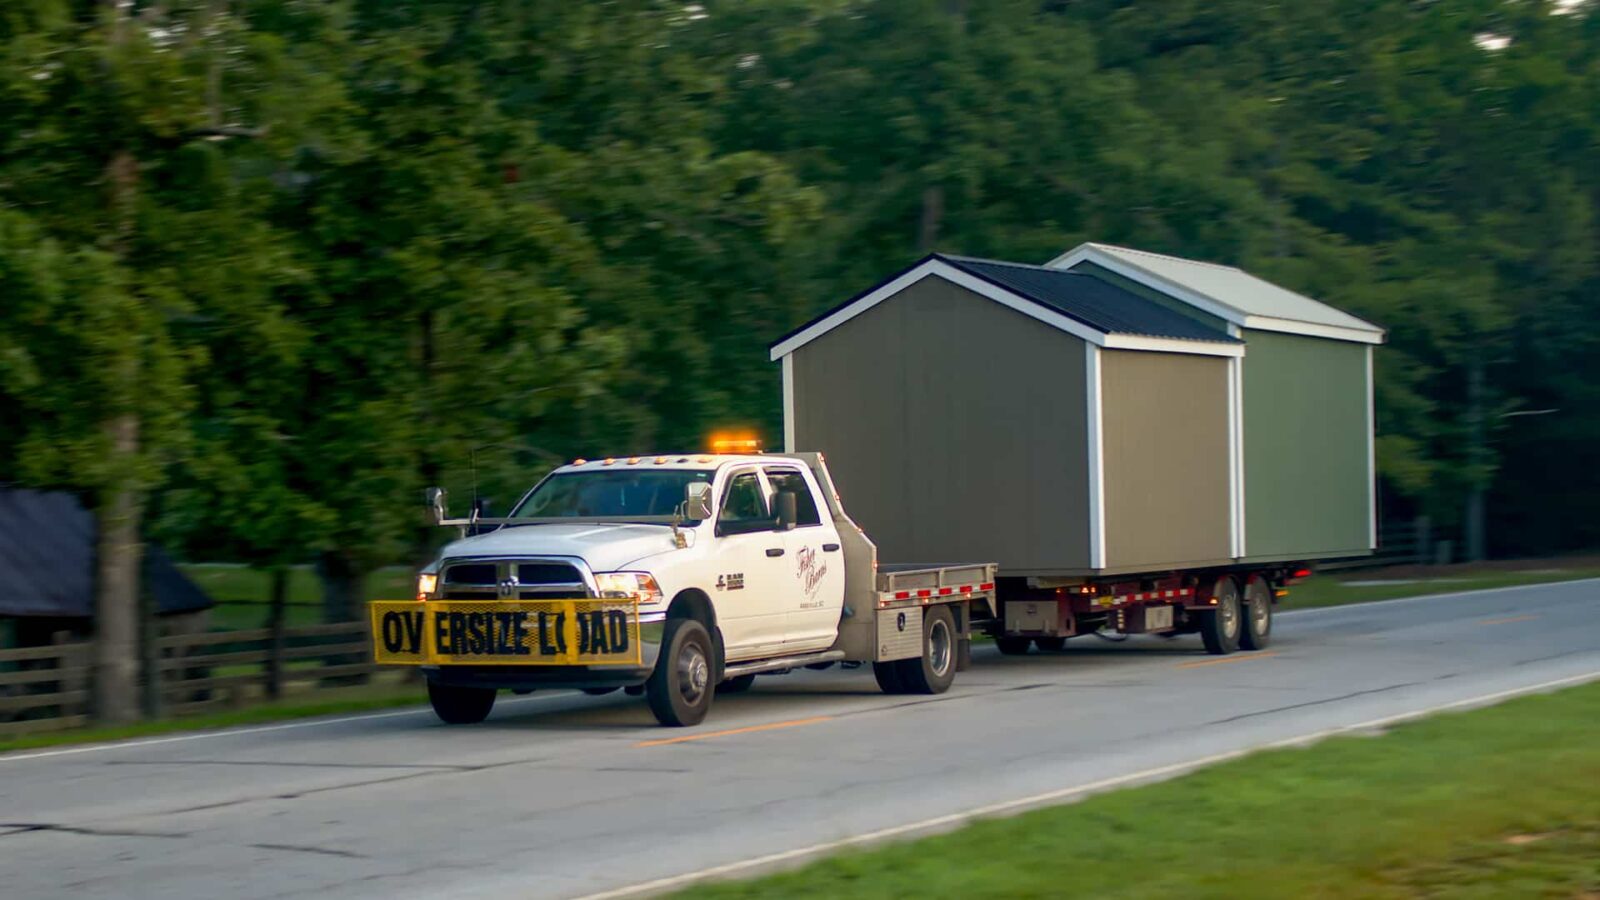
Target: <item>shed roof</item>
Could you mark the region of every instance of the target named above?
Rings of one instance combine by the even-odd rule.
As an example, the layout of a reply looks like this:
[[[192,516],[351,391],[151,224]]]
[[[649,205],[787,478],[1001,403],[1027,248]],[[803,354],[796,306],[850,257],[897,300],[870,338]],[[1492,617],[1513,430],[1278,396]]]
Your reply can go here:
[[[1088,261],[1190,303],[1237,326],[1368,343],[1383,343],[1384,331],[1380,327],[1321,302],[1266,281],[1238,268],[1104,244],[1085,243],[1049,262],[1050,268],[1069,269]]]
[[[94,580],[96,529],[93,516],[70,493],[0,488],[0,583],[6,586],[0,594],[0,616],[92,617],[94,606]],[[162,614],[195,611],[210,608],[214,602],[179,570],[156,545],[146,545],[145,578]]]
[[[931,253],[917,263],[811,320],[771,344],[771,358],[777,360],[924,278],[940,277],[1093,344],[1110,348],[1232,356],[1243,355],[1243,342],[1149,299],[1091,276],[1035,265]]]

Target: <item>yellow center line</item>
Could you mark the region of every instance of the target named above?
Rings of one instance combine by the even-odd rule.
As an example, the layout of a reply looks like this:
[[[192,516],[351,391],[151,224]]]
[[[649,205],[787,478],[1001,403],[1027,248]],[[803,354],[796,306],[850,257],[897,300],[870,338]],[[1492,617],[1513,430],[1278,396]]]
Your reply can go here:
[[[1257,652],[1224,658],[1177,664],[1177,668],[1193,668],[1243,662],[1273,657],[1278,655],[1277,651],[1268,651],[1264,652]]]
[[[831,720],[832,716],[813,717],[719,731],[671,738],[637,742],[636,747],[652,747],[750,733],[809,725]]]
[[[1498,625],[1535,620],[1541,617],[1537,615],[1524,615],[1513,617],[1483,620],[1478,623],[1484,625]]]

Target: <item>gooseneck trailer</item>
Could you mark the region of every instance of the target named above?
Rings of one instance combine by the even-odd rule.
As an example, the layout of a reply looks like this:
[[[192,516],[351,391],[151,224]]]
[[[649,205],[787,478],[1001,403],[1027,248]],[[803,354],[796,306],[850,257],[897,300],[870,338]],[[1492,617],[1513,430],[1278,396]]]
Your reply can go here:
[[[416,599],[371,604],[376,660],[422,668],[436,712],[449,723],[481,721],[499,691],[562,687],[643,694],[663,725],[702,721],[717,694],[748,689],[756,677],[804,668],[871,666],[879,687],[890,693],[942,693],[967,663],[973,631],[986,631],[1004,654],[1059,648],[1069,637],[1097,633],[1198,635],[1211,654],[1267,646],[1275,601],[1315,560],[1369,554],[1375,546],[1371,349],[1384,339],[1376,326],[1232,268],[1089,243],[1041,266],[933,254],[773,343],[782,374],[785,453],[677,454],[576,461],[549,474],[504,519],[449,519],[436,492],[436,519],[463,532],[419,575]]]

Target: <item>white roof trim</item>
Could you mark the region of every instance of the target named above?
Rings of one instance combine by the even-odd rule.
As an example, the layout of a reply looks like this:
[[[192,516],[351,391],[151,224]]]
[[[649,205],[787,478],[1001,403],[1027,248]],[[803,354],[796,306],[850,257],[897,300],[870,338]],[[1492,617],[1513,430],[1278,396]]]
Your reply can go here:
[[[1110,253],[1100,246],[1086,242],[1046,263],[1047,267],[1066,270],[1086,261],[1185,302],[1234,326],[1269,331],[1371,344],[1384,344],[1384,333],[1380,330],[1371,331],[1247,314],[1219,299],[1195,290]],[[1192,259],[1181,262],[1196,263]]]
[[[1104,333],[1072,318],[968,273],[937,259],[929,259],[786,339],[771,349],[770,359],[776,361],[927,277],[936,276],[1008,307],[1022,314],[1098,346],[1113,348],[1232,357],[1243,356],[1243,344]]]

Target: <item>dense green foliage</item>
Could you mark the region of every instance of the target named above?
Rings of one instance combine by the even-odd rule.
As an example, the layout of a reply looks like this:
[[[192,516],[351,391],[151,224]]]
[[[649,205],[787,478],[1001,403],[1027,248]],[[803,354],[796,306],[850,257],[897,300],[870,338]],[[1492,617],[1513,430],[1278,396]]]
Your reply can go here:
[[[74,488],[95,504],[132,490],[153,533],[196,556],[274,565],[313,560],[356,601],[359,574],[421,551],[420,487],[435,482],[506,501],[556,459],[693,447],[716,425],[755,424],[770,438],[782,433],[768,340],[933,249],[1036,261],[1090,239],[1237,264],[1390,327],[1392,344],[1379,354],[1380,463],[1389,510],[1458,519],[1464,490],[1492,482],[1490,536],[1504,553],[1600,544],[1600,480],[1587,460],[1600,438],[1600,165],[1600,18],[1581,5],[1491,0],[1258,3],[1222,0],[1135,4],[1119,0],[789,0],[554,4],[530,0],[7,0],[0,15],[0,481]],[[1488,424],[1480,451],[1468,440],[1476,408]],[[1499,418],[1518,408],[1559,408],[1544,417]],[[117,444],[117,423],[138,423],[136,442]],[[1484,387],[1477,405],[1466,388],[1476,367]]]

